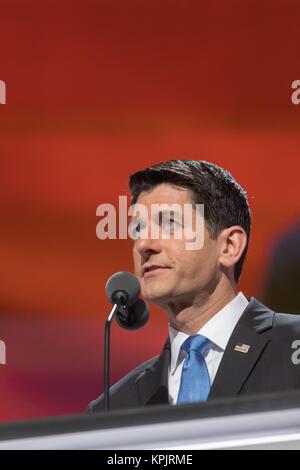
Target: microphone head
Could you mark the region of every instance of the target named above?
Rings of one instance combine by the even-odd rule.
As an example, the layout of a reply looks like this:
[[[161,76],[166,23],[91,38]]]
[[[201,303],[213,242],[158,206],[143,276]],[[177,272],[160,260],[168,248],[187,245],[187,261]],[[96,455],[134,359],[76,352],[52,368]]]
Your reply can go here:
[[[138,299],[134,304],[127,308],[120,308],[116,313],[115,317],[118,324],[123,328],[130,330],[135,330],[140,328],[145,325],[149,318],[149,309],[146,303],[142,299]]]
[[[133,274],[129,272],[124,271],[122,272],[118,272],[112,275],[108,280],[105,287],[106,295],[108,299],[112,304],[119,303],[121,299],[122,304],[128,307],[136,302],[139,297],[141,288],[138,279]]]

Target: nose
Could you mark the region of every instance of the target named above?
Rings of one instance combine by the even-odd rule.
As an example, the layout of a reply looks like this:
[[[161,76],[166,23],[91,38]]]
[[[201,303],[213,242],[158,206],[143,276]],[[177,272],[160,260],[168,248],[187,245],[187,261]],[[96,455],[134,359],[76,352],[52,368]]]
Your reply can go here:
[[[149,259],[151,255],[156,254],[161,252],[162,250],[161,244],[159,239],[154,239],[146,238],[148,239],[139,238],[139,239],[135,241],[135,246],[139,254],[145,259]]]

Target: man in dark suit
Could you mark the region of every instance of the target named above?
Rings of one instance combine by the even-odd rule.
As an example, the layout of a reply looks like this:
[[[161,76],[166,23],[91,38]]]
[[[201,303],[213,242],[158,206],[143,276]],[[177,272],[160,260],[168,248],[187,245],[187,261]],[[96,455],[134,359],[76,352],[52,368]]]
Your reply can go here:
[[[158,305],[166,312],[169,322],[169,337],[160,355],[139,366],[111,387],[110,394],[111,409],[116,409],[167,403],[172,405],[246,394],[300,389],[300,321],[297,316],[275,313],[252,297],[249,301],[237,288],[249,243],[251,220],[250,209],[245,191],[227,171],[211,163],[192,160],[172,160],[140,171],[131,176],[130,183],[133,204],[140,204],[148,210],[138,217],[134,215],[131,224],[136,235],[133,249],[135,272],[140,281],[143,296],[146,301]],[[199,249],[187,249],[186,217],[182,217],[185,206],[193,205],[191,225],[198,227],[199,216],[203,223],[203,243]],[[100,411],[104,408],[103,395],[88,406],[88,412]],[[176,204],[165,215],[162,204]],[[198,204],[204,204],[204,214],[198,211]]]

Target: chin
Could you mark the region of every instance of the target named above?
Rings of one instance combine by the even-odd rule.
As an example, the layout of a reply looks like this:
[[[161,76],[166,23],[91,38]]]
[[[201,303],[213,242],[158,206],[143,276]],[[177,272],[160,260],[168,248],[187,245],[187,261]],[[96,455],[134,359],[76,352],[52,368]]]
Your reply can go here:
[[[160,305],[166,302],[167,299],[169,299],[169,296],[167,292],[166,291],[162,292],[156,291],[155,293],[154,289],[152,292],[148,291],[142,291],[142,294],[145,301],[150,302],[157,305]]]

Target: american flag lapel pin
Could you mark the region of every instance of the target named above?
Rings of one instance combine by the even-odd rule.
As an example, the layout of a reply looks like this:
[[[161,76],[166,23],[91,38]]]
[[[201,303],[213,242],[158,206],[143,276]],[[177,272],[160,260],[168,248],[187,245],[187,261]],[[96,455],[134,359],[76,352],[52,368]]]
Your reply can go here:
[[[250,349],[250,345],[245,344],[241,343],[238,343],[234,348],[234,350],[242,353],[248,353],[249,349]]]

